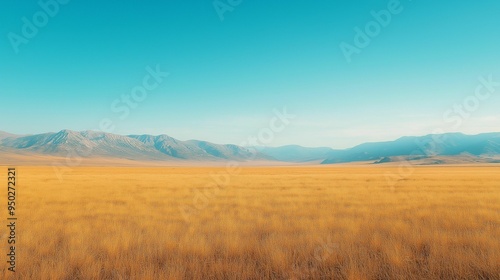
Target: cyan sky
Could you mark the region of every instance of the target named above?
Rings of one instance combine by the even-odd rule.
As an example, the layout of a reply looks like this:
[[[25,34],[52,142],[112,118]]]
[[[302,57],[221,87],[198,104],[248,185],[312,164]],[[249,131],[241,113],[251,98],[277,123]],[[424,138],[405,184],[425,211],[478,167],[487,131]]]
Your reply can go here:
[[[244,0],[220,17],[212,1],[86,1],[70,0],[67,4],[49,5],[50,11],[55,11],[30,39],[23,36],[24,16],[31,24],[43,9],[37,1],[4,0],[0,5],[0,130],[16,133],[27,134],[68,129],[79,130],[98,129],[102,119],[112,120],[117,134],[166,134],[183,140],[195,139],[238,144],[266,128],[273,117],[273,110],[285,108],[297,116],[284,131],[276,134],[271,146],[293,144],[342,148],[368,141],[389,140],[400,136],[428,134],[437,129],[474,133],[500,130],[500,87],[459,122],[455,110],[445,121],[443,114],[472,95],[480,83],[477,77],[493,75],[493,80],[500,82],[500,1],[494,0],[477,2],[402,0],[398,6],[401,12],[391,15],[391,20],[375,34],[368,45],[352,56],[349,64],[340,47],[342,41],[355,46],[356,26],[362,29],[374,19],[371,11],[387,10],[392,1],[284,1]],[[124,117],[112,107],[113,102],[142,84],[148,67],[155,68],[171,73]],[[17,39],[18,54],[12,44],[13,38]],[[225,5],[239,2],[222,0]],[[27,39],[20,44],[19,37]],[[40,3],[56,3],[47,0]]]

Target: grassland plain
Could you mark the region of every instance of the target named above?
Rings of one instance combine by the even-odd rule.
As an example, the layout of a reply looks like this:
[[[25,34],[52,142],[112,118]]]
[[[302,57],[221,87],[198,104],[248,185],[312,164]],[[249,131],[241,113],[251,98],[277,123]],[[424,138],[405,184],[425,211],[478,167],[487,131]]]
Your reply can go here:
[[[225,169],[220,167],[136,167],[75,167],[59,181],[52,167],[20,167],[18,171],[18,265],[15,275],[8,271],[5,260],[0,266],[0,279],[500,279],[500,168],[496,166],[448,166],[416,167],[412,175],[397,182],[393,190],[387,183],[385,173],[397,173],[397,167],[328,166],[324,167],[245,167],[217,192],[204,188],[213,180],[210,175]],[[4,226],[0,232],[2,255],[6,259],[7,248]],[[193,201],[201,193],[211,194],[203,202],[203,207]],[[7,182],[7,167],[1,173],[0,182]],[[2,192],[0,204],[7,205],[6,192]],[[187,221],[181,209],[191,208]],[[2,217],[7,218],[7,210],[1,210]]]

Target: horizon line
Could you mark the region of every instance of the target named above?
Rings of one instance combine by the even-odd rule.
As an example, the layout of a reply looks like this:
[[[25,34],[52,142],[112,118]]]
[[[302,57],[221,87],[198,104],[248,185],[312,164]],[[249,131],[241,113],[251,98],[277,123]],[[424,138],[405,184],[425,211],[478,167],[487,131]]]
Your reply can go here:
[[[453,132],[437,133],[433,133],[421,135],[406,135],[400,136],[396,138],[391,138],[394,140],[370,141],[363,142],[347,148],[337,148],[325,146],[307,146],[296,144],[289,144],[277,146],[245,146],[232,143],[221,144],[205,140],[195,139],[181,140],[170,135],[165,133],[161,134],[122,134],[102,131],[100,130],[82,130],[62,129],[58,131],[51,131],[42,133],[26,134],[19,134],[11,133],[0,129],[0,133],[2,132],[6,134],[11,135],[22,137],[34,136],[38,135],[47,134],[55,134],[60,133],[66,131],[78,133],[87,132],[94,132],[115,135],[127,137],[132,136],[154,136],[152,137],[166,136],[183,142],[188,141],[195,141],[206,142],[219,145],[234,145],[246,148],[250,148],[254,147],[259,148],[276,148],[296,146],[296,147],[309,148],[313,149],[316,148],[328,148],[334,150],[346,150],[360,145],[372,143],[376,143],[393,142],[407,137],[412,138],[426,137],[430,136],[443,135],[460,134],[466,136],[476,136],[486,134],[500,134],[500,131],[493,131],[477,133],[473,134],[469,134],[462,132],[457,131]]]

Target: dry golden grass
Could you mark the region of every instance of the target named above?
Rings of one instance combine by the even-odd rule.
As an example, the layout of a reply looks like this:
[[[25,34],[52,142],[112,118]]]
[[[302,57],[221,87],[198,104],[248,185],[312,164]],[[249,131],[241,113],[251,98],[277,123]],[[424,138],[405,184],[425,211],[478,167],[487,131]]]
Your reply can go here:
[[[51,167],[18,167],[18,236],[18,270],[14,278],[1,261],[0,279],[500,279],[500,169],[496,167],[418,167],[412,176],[399,181],[393,190],[388,186],[384,173],[397,171],[397,167],[352,167],[323,167],[245,168],[219,189],[207,184],[214,181],[209,174],[224,172],[224,168],[136,168],[86,167],[74,168],[59,181]],[[0,179],[7,183],[5,167]]]

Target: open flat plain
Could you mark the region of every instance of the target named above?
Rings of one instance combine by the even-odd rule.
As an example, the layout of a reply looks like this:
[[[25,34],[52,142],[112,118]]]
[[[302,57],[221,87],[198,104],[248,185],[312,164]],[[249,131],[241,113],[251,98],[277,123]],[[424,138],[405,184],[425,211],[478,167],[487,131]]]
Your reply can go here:
[[[227,168],[223,167],[76,167],[62,170],[42,166],[30,167],[18,166],[17,171],[17,272],[13,274],[7,270],[7,251],[6,226],[0,231],[2,255],[0,279],[500,279],[500,166],[440,166],[412,167],[410,171],[396,166],[328,166]],[[0,181],[7,185],[7,167],[2,167]],[[0,195],[0,205],[7,205],[6,191]],[[7,220],[6,206],[1,218]]]

